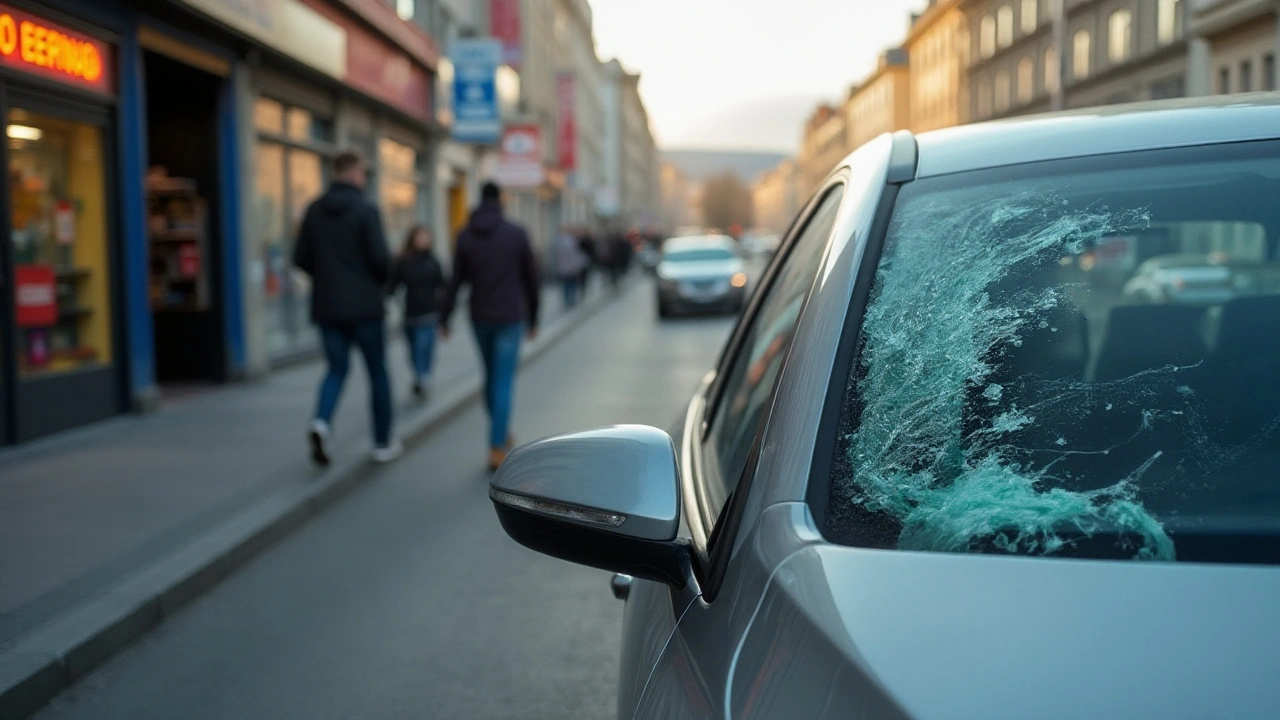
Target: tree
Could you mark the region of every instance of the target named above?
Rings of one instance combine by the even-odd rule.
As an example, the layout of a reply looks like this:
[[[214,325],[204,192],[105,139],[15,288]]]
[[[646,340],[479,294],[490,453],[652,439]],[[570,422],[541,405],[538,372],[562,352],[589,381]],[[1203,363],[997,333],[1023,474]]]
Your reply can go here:
[[[731,226],[751,227],[753,218],[752,195],[749,187],[732,172],[724,172],[707,179],[702,186],[701,207],[704,223],[709,226],[725,231]]]

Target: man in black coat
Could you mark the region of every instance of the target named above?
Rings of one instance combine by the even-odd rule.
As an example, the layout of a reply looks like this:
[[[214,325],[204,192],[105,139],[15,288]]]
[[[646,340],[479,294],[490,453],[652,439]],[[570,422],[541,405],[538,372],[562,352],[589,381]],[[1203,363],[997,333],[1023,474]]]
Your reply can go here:
[[[345,150],[332,160],[333,181],[328,191],[308,207],[301,226],[294,255],[295,264],[312,278],[311,318],[319,328],[328,369],[320,386],[317,407],[309,433],[313,461],[322,466],[330,464],[330,426],[348,373],[351,345],[357,345],[364,359],[370,382],[375,446],[373,460],[388,463],[403,452],[402,444],[391,436],[392,412],[390,384],[386,363],[384,290],[389,273],[391,259],[378,208],[364,196],[368,168],[360,154]]]
[[[531,340],[536,334],[540,294],[537,269],[527,231],[503,217],[499,186],[487,182],[482,190],[481,202],[458,237],[453,270],[441,315],[441,336],[447,340],[449,335],[449,321],[460,285],[470,284],[470,311],[473,329],[485,371],[485,400],[491,422],[489,440],[489,467],[496,470],[513,444],[509,429],[521,337],[525,332]]]

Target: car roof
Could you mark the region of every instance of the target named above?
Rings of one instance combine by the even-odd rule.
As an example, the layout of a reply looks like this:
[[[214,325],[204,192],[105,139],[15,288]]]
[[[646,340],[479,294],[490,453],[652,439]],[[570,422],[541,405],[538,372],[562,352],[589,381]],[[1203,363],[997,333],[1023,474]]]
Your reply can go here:
[[[1097,107],[958,126],[917,135],[918,156],[916,178],[1032,162],[1153,149],[1280,138],[1280,93],[1273,92],[1177,99]]]
[[[723,248],[732,250],[735,246],[735,242],[731,237],[722,235],[700,235],[696,236],[674,237],[665,241],[662,248],[664,252],[692,249],[715,248]]]

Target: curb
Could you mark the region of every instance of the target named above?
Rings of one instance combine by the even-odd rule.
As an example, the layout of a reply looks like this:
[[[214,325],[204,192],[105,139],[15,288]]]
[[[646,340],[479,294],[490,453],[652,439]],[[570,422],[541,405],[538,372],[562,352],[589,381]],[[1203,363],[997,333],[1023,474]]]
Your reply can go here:
[[[377,478],[377,465],[364,456],[336,465],[309,481],[274,490],[151,564],[138,568],[75,607],[0,647],[0,720],[18,720],[36,712],[68,686],[129,645],[269,547],[367,481]],[[399,424],[406,452],[467,409],[481,397],[481,380],[474,379],[451,388],[427,409]],[[578,307],[542,331],[542,338],[521,350],[520,367],[527,366],[625,292],[629,282],[616,292],[609,292]]]

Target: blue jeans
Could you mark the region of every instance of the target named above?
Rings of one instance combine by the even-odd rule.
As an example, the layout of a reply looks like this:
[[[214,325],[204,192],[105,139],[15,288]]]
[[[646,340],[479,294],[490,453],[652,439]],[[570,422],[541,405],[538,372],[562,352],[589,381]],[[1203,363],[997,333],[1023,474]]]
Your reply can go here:
[[[566,309],[572,308],[577,304],[580,279],[577,275],[572,277],[561,280],[562,286],[564,305]]]
[[[375,444],[381,448],[390,442],[392,415],[390,383],[386,365],[386,336],[383,322],[379,320],[339,325],[321,325],[320,329],[324,353],[328,364],[328,371],[320,386],[315,418],[330,423],[342,393],[349,367],[351,345],[357,345],[363,357],[369,378]]]
[[[410,361],[416,382],[423,383],[429,380],[433,363],[434,347],[436,335],[436,325],[432,323],[405,325],[405,332]]]
[[[518,323],[499,325],[474,324],[473,329],[485,370],[485,381],[484,385],[486,408],[490,418],[489,446],[496,449],[505,445],[508,437],[523,326]]]

